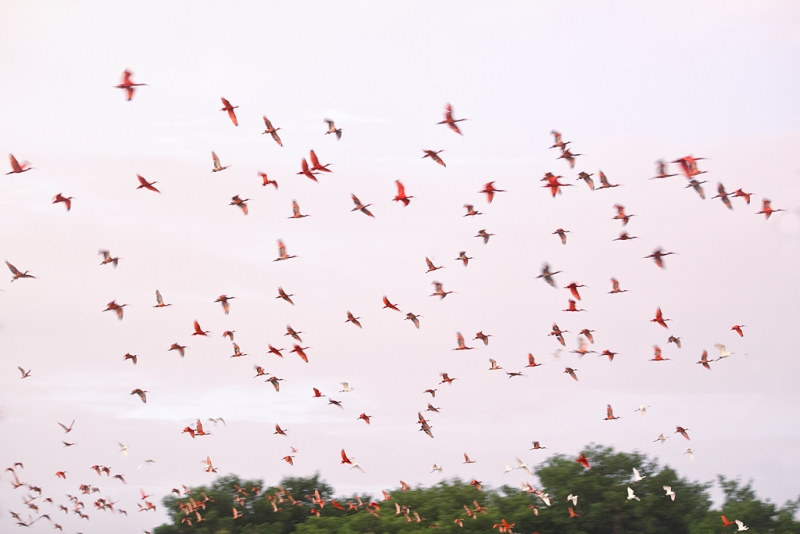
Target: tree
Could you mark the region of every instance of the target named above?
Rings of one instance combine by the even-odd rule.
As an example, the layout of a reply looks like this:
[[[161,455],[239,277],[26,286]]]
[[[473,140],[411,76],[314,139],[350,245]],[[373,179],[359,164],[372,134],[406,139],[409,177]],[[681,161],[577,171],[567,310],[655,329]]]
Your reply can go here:
[[[235,476],[220,477],[209,487],[201,486],[180,497],[170,495],[163,500],[173,523],[156,528],[155,534],[276,534],[369,533],[404,534],[436,527],[438,531],[466,534],[491,532],[505,520],[514,532],[646,534],[704,534],[723,531],[720,515],[744,521],[751,531],[779,534],[800,534],[800,523],[794,519],[800,507],[800,498],[779,508],[771,502],[758,500],[751,485],[719,476],[718,483],[726,496],[722,511],[712,510],[708,491],[712,484],[687,481],[667,466],[662,467],[641,453],[621,453],[607,447],[591,445],[582,452],[590,461],[591,469],[586,469],[572,457],[554,455],[538,466],[536,474],[541,488],[504,486],[498,489],[484,488],[456,479],[440,482],[430,488],[392,489],[389,498],[374,502],[367,494],[333,498],[333,488],[320,479],[318,474],[308,478],[288,477],[277,486],[265,488],[261,480],[242,480]],[[665,493],[664,486],[669,486],[676,496],[674,501]],[[579,496],[576,506],[566,500],[569,494]],[[628,499],[627,487],[631,488],[638,499]],[[633,482],[633,468],[644,478]]]

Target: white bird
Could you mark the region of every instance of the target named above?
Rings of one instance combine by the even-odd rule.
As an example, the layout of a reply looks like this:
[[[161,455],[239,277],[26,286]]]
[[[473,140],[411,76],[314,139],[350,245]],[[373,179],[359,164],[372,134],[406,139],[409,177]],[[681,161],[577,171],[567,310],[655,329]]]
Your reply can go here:
[[[738,520],[735,520],[736,525],[737,523],[737,528],[738,526],[737,532],[744,531],[749,529],[749,527],[745,526],[742,521]]]
[[[518,464],[518,469],[522,469],[526,471],[529,475],[532,475],[531,470],[530,472],[529,466],[522,461],[517,457],[515,457],[516,460]]]
[[[641,405],[640,407],[635,410],[636,411],[641,412],[642,417],[643,416],[646,415],[646,412],[649,407],[649,405]]]
[[[119,442],[117,442],[117,443],[120,448],[120,452],[122,452],[125,458],[126,457],[127,459],[128,455],[128,446],[125,445]]]
[[[577,506],[578,496],[576,495],[569,494],[567,498],[567,501],[572,501],[573,505],[573,506]]]
[[[640,501],[640,497],[636,496],[633,489],[629,487],[627,487],[627,500],[634,500]]]
[[[155,463],[155,461],[151,459],[145,459],[137,468],[137,470],[140,469],[147,464],[154,463]]]
[[[638,482],[646,478],[646,474],[645,476],[641,476],[639,472],[636,468],[633,468],[633,473],[634,479],[633,477],[633,482]]]
[[[549,507],[551,506],[551,502],[550,499],[549,494],[543,493],[539,495],[539,498]]]
[[[687,448],[684,454],[689,454],[691,462],[692,461],[694,460],[694,453],[693,449],[689,448]]]
[[[554,352],[550,354],[555,358],[560,358],[564,351],[563,349],[559,348]]]
[[[512,469],[508,463],[504,461],[504,463],[503,461],[505,467],[504,474],[508,473],[508,472],[512,471]]]
[[[668,440],[668,436],[664,436],[663,432],[662,434],[659,435],[654,442],[656,441],[660,441],[662,445],[663,445],[666,440],[667,438]]]
[[[348,382],[342,382],[341,384],[343,388],[340,392],[351,392],[355,389],[349,386]]]
[[[351,461],[351,469],[357,469],[363,473],[365,473],[365,469],[364,471],[363,468],[360,467],[359,463],[355,461],[355,459],[351,457],[350,459]]]
[[[666,494],[665,496],[671,497],[672,501],[674,501],[676,496],[675,492],[673,492],[671,486],[663,486],[664,491],[665,489]]]
[[[719,356],[718,360],[731,356],[733,353],[727,350],[725,345],[721,344],[715,344],[715,346],[718,350],[719,352]]]
[[[438,464],[433,464],[431,473],[436,472],[438,472],[439,475],[442,475],[443,468],[442,467],[437,465]]]
[[[225,421],[222,417],[217,417],[219,418],[209,418],[208,420],[215,424],[215,427],[218,422],[222,422],[227,428],[227,425]]]

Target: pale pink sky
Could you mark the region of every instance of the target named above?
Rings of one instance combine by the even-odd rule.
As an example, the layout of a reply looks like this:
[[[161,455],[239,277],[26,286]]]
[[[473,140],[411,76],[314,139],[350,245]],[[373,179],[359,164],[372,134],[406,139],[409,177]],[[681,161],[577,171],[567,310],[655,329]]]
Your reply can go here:
[[[794,355],[800,258],[800,167],[790,159],[800,141],[798,5],[790,2],[646,3],[403,3],[6,2],[0,8],[0,152],[30,161],[37,170],[0,178],[2,257],[39,279],[0,283],[0,468],[23,461],[22,480],[41,486],[59,505],[89,482],[131,514],[128,518],[90,510],[91,522],[52,513],[69,533],[152,528],[166,520],[159,500],[174,487],[212,482],[199,463],[208,455],[220,471],[277,483],[282,476],[320,474],[342,494],[437,482],[436,462],[448,477],[476,478],[491,486],[519,482],[518,472],[503,475],[503,461],[537,463],[551,453],[574,454],[589,441],[644,452],[701,482],[720,474],[753,480],[759,495],[781,502],[798,495],[800,429],[791,423],[800,403],[795,380],[800,364]],[[708,198],[721,183],[758,194],[749,207],[736,198],[731,212],[717,200],[701,201],[681,177],[652,182],[655,161],[691,155],[701,156]],[[559,346],[548,334],[553,322],[572,332],[595,329],[595,349],[619,352],[617,359],[551,355]],[[290,349],[285,325],[302,331],[310,362],[266,355],[267,343]],[[15,525],[6,510],[24,513],[22,491],[0,484],[0,531]],[[311,148],[335,171],[316,183],[295,174]],[[433,440],[417,431],[416,414],[432,400],[422,390],[438,387]],[[179,432],[185,425],[221,415],[229,425],[195,441]],[[554,128],[582,155],[573,170],[550,149]],[[601,170],[620,188],[590,192],[576,174]],[[707,371],[693,363],[718,342],[735,354]],[[616,242],[615,202],[636,215],[626,229],[639,240]],[[521,370],[530,351],[544,364],[518,379],[488,370],[490,357],[511,372]],[[538,180],[549,170],[575,185],[553,200]],[[115,88],[125,67],[143,84],[131,103]],[[418,331],[397,312],[380,309],[382,295],[423,317]],[[581,314],[565,313],[571,280],[584,284]],[[158,514],[135,512],[139,487],[159,498]],[[438,125],[446,102],[452,103],[464,137]],[[254,363],[285,380],[279,394],[253,374]],[[642,258],[658,246],[674,252],[663,271]],[[97,462],[127,476],[128,485],[93,474],[89,467]],[[283,149],[262,134],[264,113],[281,129]],[[766,221],[755,214],[765,196],[786,211]],[[557,271],[558,291],[535,278],[545,260]],[[414,198],[407,209],[392,200],[398,178]],[[373,207],[374,219],[352,212],[351,192]],[[239,128],[220,111],[222,95],[238,106]],[[110,300],[129,304],[122,322],[102,311]],[[490,206],[478,191],[491,179],[503,190]],[[339,465],[341,448],[358,459],[366,475]],[[76,197],[71,213],[49,203],[58,192]],[[137,189],[136,173],[158,182],[162,195]],[[248,217],[227,204],[235,194],[252,199]],[[434,279],[456,293],[441,301],[429,297]],[[122,258],[117,269],[99,265],[101,247]],[[344,403],[343,411],[311,396],[313,386]],[[671,320],[669,332],[649,322],[659,305]],[[447,169],[421,158],[423,149],[442,150]],[[226,329],[234,329],[245,358],[233,359]],[[340,142],[324,134],[327,116],[345,131]],[[274,263],[279,238],[298,259]],[[236,296],[228,317],[214,301],[221,293]],[[213,333],[210,339],[191,338],[194,319]],[[288,221],[293,198],[310,217]],[[267,172],[281,188],[262,188],[256,171]],[[231,169],[211,174],[211,150]],[[477,350],[454,352],[457,331]],[[612,275],[631,292],[608,296]],[[279,285],[294,295],[295,307],[275,298]],[[497,235],[486,246],[473,237],[482,227]],[[657,343],[672,362],[648,362]],[[174,341],[190,346],[184,359],[167,350]],[[451,387],[436,385],[443,370],[459,378]],[[480,330],[493,334],[488,347],[470,339]],[[344,322],[348,309],[361,318],[362,331]],[[128,394],[134,387],[149,390],[147,405]],[[299,448],[293,468],[280,460],[292,446]],[[447,268],[425,275],[425,256]],[[560,227],[571,230],[566,247],[551,232]],[[154,310],[156,288],[173,307]],[[677,424],[691,429],[691,442],[672,434]],[[472,203],[485,215],[464,218],[464,203]],[[474,258],[466,269],[454,260],[462,249]],[[562,374],[566,365],[579,368],[579,383]],[[622,420],[602,421],[608,403]],[[671,333],[682,337],[682,350],[665,342]],[[76,419],[73,432],[65,436],[58,424]],[[363,410],[374,417],[370,427],[355,419]],[[729,330],[733,324],[747,324],[744,339]],[[121,360],[126,351],[139,355],[138,366]],[[288,437],[272,435],[275,423],[289,429]],[[130,446],[128,459],[118,453],[117,440]],[[663,445],[652,442],[661,432],[673,436]],[[575,334],[567,335],[567,351],[578,347]],[[641,404],[651,405],[645,418],[633,411]],[[534,439],[549,451],[527,451]],[[43,520],[29,531],[50,532]],[[338,394],[342,380],[356,390]],[[21,381],[17,365],[33,371]],[[464,451],[478,463],[461,465]],[[157,462],[136,470],[145,457]]]

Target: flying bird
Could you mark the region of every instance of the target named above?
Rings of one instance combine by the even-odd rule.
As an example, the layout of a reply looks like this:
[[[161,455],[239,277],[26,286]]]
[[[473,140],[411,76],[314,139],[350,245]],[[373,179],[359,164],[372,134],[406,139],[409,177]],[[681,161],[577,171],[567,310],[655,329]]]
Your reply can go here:
[[[619,187],[619,184],[611,184],[608,180],[606,176],[603,172],[604,171],[599,171],[598,173],[598,177],[601,183],[601,186],[597,188],[599,190],[609,188]]]
[[[311,169],[313,171],[330,172],[334,172],[327,168],[331,164],[322,165],[314,151],[315,150],[310,150],[310,159],[312,164]]]
[[[272,124],[269,119],[265,116],[262,117],[266,127],[265,131],[261,134],[269,134],[275,141],[279,146],[283,146],[282,142],[277,132],[280,128],[274,128]]]
[[[564,230],[563,228],[559,228],[552,232],[552,235],[558,235],[560,238],[563,245],[566,245],[567,241],[567,237],[566,235],[567,233],[571,233],[572,232],[568,230]]]
[[[130,70],[126,69],[123,73],[122,78],[122,82],[115,87],[126,91],[127,101],[131,101],[134,95],[135,89],[136,87],[148,85],[141,83],[134,83],[131,78],[133,74]]]
[[[614,417],[613,410],[611,406],[612,405],[607,405],[607,416],[603,419],[607,421],[611,420],[615,420],[621,418],[618,416]]]
[[[453,131],[463,136],[463,134],[457,124],[457,122],[465,121],[470,119],[453,119],[453,110],[451,104],[448,103],[445,105],[444,120],[437,123],[438,124],[445,124]]]
[[[274,180],[270,180],[267,175],[266,173],[258,171],[256,174],[262,178],[262,186],[264,186],[273,185],[276,190],[278,189],[278,182]]]
[[[52,203],[54,204],[63,202],[65,206],[67,211],[71,210],[72,201],[74,197],[65,197],[61,194],[63,193],[59,193],[53,198]]]
[[[12,274],[12,278],[11,282],[15,281],[22,278],[30,278],[35,279],[36,277],[32,275],[27,271],[22,272],[17,269],[14,265],[7,261],[5,261],[8,268]]]
[[[230,305],[228,301],[236,298],[237,297],[229,296],[223,294],[218,297],[213,303],[220,303],[222,307],[225,314],[228,315],[230,310]]]
[[[676,174],[668,174],[667,167],[667,162],[662,159],[656,162],[656,176],[649,179],[661,179],[670,177],[677,176]]]
[[[479,230],[478,234],[474,237],[482,238],[484,244],[488,244],[489,240],[490,237],[494,235],[494,234],[487,233],[485,229],[481,229],[483,230]]]
[[[488,203],[491,203],[494,197],[495,193],[502,192],[507,192],[504,190],[497,189],[492,185],[496,182],[493,181],[486,183],[483,190],[479,191],[479,193],[486,194]]]
[[[239,107],[237,106],[232,106],[228,100],[221,96],[221,101],[224,107],[219,111],[226,111],[228,115],[234,126],[238,126],[238,121],[234,109]]]
[[[162,296],[159,290],[157,288],[156,292],[156,296],[157,304],[152,307],[159,308],[171,306],[173,305],[171,304],[165,304]]]
[[[192,336],[200,335],[198,336],[205,336],[207,337],[210,332],[211,331],[205,331],[200,327],[199,323],[196,319],[193,324],[194,330],[194,334],[193,332]]]
[[[144,178],[140,175],[137,174],[137,177],[140,184],[136,189],[140,189],[144,188],[157,193],[161,193],[158,189],[154,187],[154,184],[159,183],[155,181],[149,182]]]
[[[447,166],[444,161],[437,155],[444,150],[434,151],[432,150],[422,149],[425,154],[422,159],[430,157],[433,161],[445,167]]]
[[[347,314],[347,320],[344,322],[349,322],[360,328],[362,328],[362,326],[359,321],[360,317],[355,317],[348,309]]]
[[[351,212],[359,210],[363,213],[370,217],[375,218],[368,208],[372,204],[368,204],[364,205],[355,194],[351,194],[351,198],[355,206],[351,211]]]
[[[121,320],[123,319],[123,308],[129,305],[127,304],[116,304],[115,300],[108,303],[107,308],[102,312],[109,311],[114,311],[116,314],[118,319]]]
[[[645,259],[652,258],[656,265],[664,270],[665,266],[663,261],[663,257],[670,255],[675,254],[674,252],[664,252],[662,248],[658,247],[654,252],[649,255],[645,257]]]
[[[340,140],[342,135],[342,129],[337,129],[333,120],[328,119],[324,119],[324,122],[328,124],[328,129],[325,133],[325,135],[331,134],[335,134],[338,140]]]
[[[665,328],[669,328],[666,323],[667,321],[671,321],[671,319],[667,319],[663,318],[663,315],[660,307],[658,307],[656,311],[656,313],[655,318],[650,320],[650,322],[653,322],[660,325]]]
[[[220,172],[230,167],[230,165],[226,166],[222,166],[220,162],[220,160],[216,154],[212,151],[213,168],[211,172]]]
[[[404,206],[408,206],[411,198],[415,198],[412,196],[407,196],[405,192],[405,188],[403,184],[398,180],[395,181],[397,189],[397,195],[393,199],[393,201],[397,201],[402,202]]]
[[[242,199],[236,194],[231,200],[230,205],[239,207],[242,211],[244,215],[248,215],[248,205],[245,203],[251,199]]]
[[[783,209],[775,209],[771,207],[771,201],[768,199],[762,199],[762,206],[763,204],[762,210],[755,214],[764,214],[767,221],[773,213],[778,212],[787,211]]]
[[[293,255],[289,255],[286,253],[286,249],[285,245],[283,241],[279,239],[278,241],[279,257],[272,262],[286,260],[288,259],[295,258],[298,256]]]
[[[118,262],[121,258],[117,257],[112,257],[108,250],[99,250],[97,255],[103,255],[104,258],[100,265],[105,265],[111,263],[116,269]]]

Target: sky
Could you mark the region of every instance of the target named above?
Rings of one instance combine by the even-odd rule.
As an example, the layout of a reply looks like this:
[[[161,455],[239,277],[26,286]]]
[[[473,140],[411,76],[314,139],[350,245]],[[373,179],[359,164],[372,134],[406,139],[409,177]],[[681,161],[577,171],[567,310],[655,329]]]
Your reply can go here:
[[[342,495],[438,482],[433,463],[443,466],[443,477],[475,478],[492,487],[536,479],[503,470],[517,456],[533,466],[554,452],[574,456],[590,442],[648,454],[692,480],[711,481],[717,474],[751,480],[759,496],[781,503],[798,495],[800,427],[789,423],[800,408],[793,351],[800,262],[800,166],[790,158],[800,143],[800,37],[796,31],[800,9],[794,2],[504,2],[379,2],[26,2],[12,0],[0,4],[0,151],[31,162],[35,170],[0,178],[1,258],[38,278],[0,281],[0,468],[23,462],[18,476],[61,504],[85,482],[130,513],[129,517],[90,510],[91,521],[59,515],[66,532],[103,533],[112,528],[150,529],[167,520],[159,501],[174,487],[211,483],[200,462],[209,456],[219,471],[276,484],[283,477],[319,474]],[[657,159],[672,161],[690,154],[700,158],[707,200],[700,199],[681,176],[651,181]],[[7,510],[26,515],[22,490],[0,484],[0,531],[15,525]],[[285,326],[301,330],[309,361],[267,354],[267,345],[291,349]],[[615,360],[572,354],[582,328],[594,329],[593,350],[619,352]],[[332,169],[314,182],[296,174],[311,149]],[[718,184],[756,194],[749,206],[737,197],[730,211],[714,195]],[[553,148],[552,130],[560,131],[579,155],[573,170]],[[576,175],[602,170],[619,187],[592,192]],[[734,355],[705,370],[694,362],[721,343]],[[539,180],[549,171],[573,185],[553,199]],[[615,203],[634,215],[625,229],[639,239],[620,242]],[[125,69],[141,84],[130,103],[117,86]],[[566,312],[569,282],[583,283],[578,313]],[[158,512],[136,513],[140,488],[157,498]],[[180,431],[200,417],[213,435],[192,439]],[[283,379],[279,393],[254,374],[254,364]],[[464,136],[438,123],[449,101]],[[658,247],[674,252],[661,270],[645,257]],[[555,289],[536,277],[545,261],[558,271]],[[282,148],[263,132],[263,114],[281,129]],[[758,212],[765,197],[784,210],[766,221]],[[413,198],[408,208],[393,200],[398,179]],[[429,416],[435,439],[418,432],[417,411]],[[93,464],[110,466],[126,483],[93,474]],[[503,371],[523,371],[529,352],[543,365],[510,379]],[[549,332],[553,323],[568,331],[564,353]],[[237,106],[238,128],[220,108],[222,96]],[[111,300],[126,304],[123,321],[103,310]],[[248,356],[234,358],[224,330],[235,330],[235,341]],[[489,180],[502,190],[490,205],[480,192]],[[374,219],[353,211],[352,193],[370,206]],[[340,464],[340,449],[357,459],[365,474]],[[59,192],[75,198],[70,212],[50,201]],[[162,194],[138,189],[137,173],[156,183]],[[343,410],[311,397],[313,388],[343,403]],[[424,149],[441,150],[446,168],[422,157]],[[121,258],[117,268],[100,264],[102,248]],[[659,306],[670,320],[668,331],[650,321]],[[296,258],[275,263],[279,238]],[[430,296],[435,280],[454,293],[441,300]],[[234,195],[250,199],[247,216],[229,202]],[[341,140],[325,134],[327,117],[344,131]],[[230,168],[212,174],[211,150]],[[475,350],[454,351],[458,331]],[[289,220],[293,199],[309,217]],[[149,391],[146,405],[128,393],[136,387]],[[608,295],[612,276],[629,292]],[[293,295],[294,306],[276,297],[279,285]],[[361,318],[362,330],[345,321],[348,309]],[[215,299],[234,295],[228,316]],[[154,309],[156,288],[172,306]],[[212,335],[191,337],[194,319]],[[166,350],[175,342],[188,346],[184,357]],[[409,311],[421,315],[419,330],[403,317]],[[670,362],[650,362],[656,344]],[[495,234],[486,245],[475,236],[481,228]],[[492,335],[487,346],[472,338],[478,330]],[[690,442],[673,433],[676,425],[690,429]],[[465,218],[464,204],[472,204],[483,214]],[[384,294],[403,311],[381,309]],[[622,419],[603,421],[608,403]],[[426,274],[425,257],[445,269]],[[261,187],[260,170],[280,185]],[[466,268],[456,258],[462,250],[473,258]],[[578,369],[577,383],[562,372],[568,366]],[[438,386],[441,371],[459,380]],[[669,335],[681,336],[682,348],[666,343]],[[569,229],[566,246],[552,232]],[[281,460],[297,447],[293,467]],[[356,419],[363,412],[373,416],[370,426]],[[42,520],[30,532],[51,531]],[[76,421],[69,435],[57,425]],[[549,449],[530,452],[533,439]],[[488,371],[491,357],[505,370]],[[730,329],[744,323],[744,338]],[[340,394],[344,380],[356,390]],[[273,435],[276,422],[289,435]],[[441,413],[423,412],[430,401]],[[463,452],[477,463],[463,466]]]

